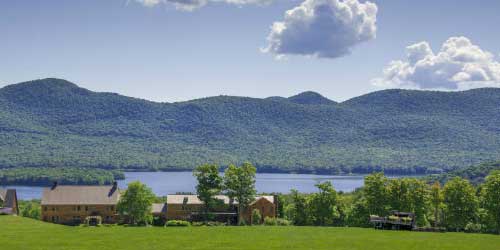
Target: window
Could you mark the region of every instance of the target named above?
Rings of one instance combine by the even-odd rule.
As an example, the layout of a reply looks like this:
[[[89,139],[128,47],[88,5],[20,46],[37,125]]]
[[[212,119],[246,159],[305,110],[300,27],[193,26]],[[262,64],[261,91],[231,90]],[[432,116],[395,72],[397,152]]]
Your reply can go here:
[[[44,211],[47,211],[47,206],[45,206],[43,207]]]
[[[88,206],[85,206],[85,211],[88,211]]]
[[[79,206],[77,206],[77,211],[80,211],[81,209],[81,207]]]
[[[52,211],[56,211],[56,207],[52,207]]]

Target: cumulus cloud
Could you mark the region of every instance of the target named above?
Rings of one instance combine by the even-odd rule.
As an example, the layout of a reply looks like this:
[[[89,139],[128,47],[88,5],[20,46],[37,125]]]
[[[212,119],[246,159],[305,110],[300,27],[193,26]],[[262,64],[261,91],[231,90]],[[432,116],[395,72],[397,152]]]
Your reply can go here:
[[[268,36],[268,46],[262,50],[263,52],[272,53],[278,56],[293,55],[299,55],[312,56],[324,58],[334,58],[343,56],[350,53],[352,47],[362,42],[376,38],[376,25],[377,5],[370,2],[361,3],[357,0],[305,0],[302,4],[285,12],[284,21],[276,22],[272,25],[270,34]]]
[[[372,83],[377,86],[386,87],[418,88],[425,89],[439,89],[460,90],[478,87],[500,87],[500,62],[496,60],[493,54],[480,48],[479,46],[475,45],[466,37],[451,37],[445,41],[437,53],[433,52],[428,42],[422,42],[411,45],[406,48],[406,59],[393,61],[384,68],[382,77],[372,80]]]
[[[151,7],[162,4],[172,4],[177,9],[187,11],[192,11],[196,9],[200,8],[206,5],[210,2],[214,2],[214,3],[218,2],[223,3],[237,5],[246,5],[250,4],[259,5],[264,5],[272,3],[275,0],[134,0],[137,2],[144,5],[144,6]]]

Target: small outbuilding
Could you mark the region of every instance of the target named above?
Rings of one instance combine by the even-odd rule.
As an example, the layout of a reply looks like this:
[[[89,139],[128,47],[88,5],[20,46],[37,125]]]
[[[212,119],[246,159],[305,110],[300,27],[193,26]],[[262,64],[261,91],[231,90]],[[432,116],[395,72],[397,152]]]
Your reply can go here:
[[[17,215],[19,214],[18,201],[17,197],[17,193],[15,189],[0,189],[0,214]]]

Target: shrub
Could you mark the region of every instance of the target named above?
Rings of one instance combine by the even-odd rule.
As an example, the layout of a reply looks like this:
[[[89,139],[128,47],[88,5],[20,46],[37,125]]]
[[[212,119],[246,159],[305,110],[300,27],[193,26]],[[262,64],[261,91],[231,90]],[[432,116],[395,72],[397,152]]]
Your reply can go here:
[[[278,225],[276,218],[266,217],[265,217],[264,221],[264,225],[269,226],[274,226]]]
[[[254,209],[252,212],[252,225],[257,225],[261,224],[262,217],[260,211],[258,209]]]
[[[407,223],[412,221],[412,218],[410,217],[402,217],[402,219],[401,217],[402,221]]]
[[[238,221],[238,225],[241,226],[246,226],[247,224],[246,220],[243,218],[242,218]]]
[[[190,226],[190,222],[181,220],[169,220],[165,225],[165,226],[172,227],[185,227]]]
[[[290,226],[291,224],[292,223],[288,220],[280,218],[277,218],[265,217],[264,221],[264,225],[269,226]]]
[[[390,216],[387,218],[391,221],[398,221],[399,219],[399,217],[397,216]]]
[[[470,233],[480,233],[482,231],[483,227],[483,225],[482,224],[478,224],[470,222],[466,224],[465,231],[465,232]]]
[[[192,226],[226,226],[226,223],[215,221],[209,221],[207,222],[194,222],[193,221]]]

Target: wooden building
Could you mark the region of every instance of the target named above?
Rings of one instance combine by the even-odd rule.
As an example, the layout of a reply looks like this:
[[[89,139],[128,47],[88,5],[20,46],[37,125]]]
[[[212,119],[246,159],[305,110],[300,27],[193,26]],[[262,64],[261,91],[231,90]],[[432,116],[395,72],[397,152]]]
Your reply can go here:
[[[52,187],[43,189],[41,204],[41,219],[44,221],[62,224],[77,225],[86,222],[90,224],[96,224],[101,223],[109,224],[118,222],[118,216],[116,208],[120,195],[117,184],[106,186],[70,186],[58,185],[55,182]]]
[[[0,214],[18,215],[19,213],[18,203],[16,190],[14,189],[0,189]]]
[[[203,220],[204,212],[203,214],[204,204],[196,195],[167,195],[166,212],[166,220],[175,220],[198,221]],[[212,217],[210,220],[230,223],[231,224],[236,224],[238,219],[237,201],[231,201],[228,196],[222,195],[214,196],[219,202],[210,213]],[[266,217],[276,217],[276,205],[274,196],[257,196],[247,209],[243,211],[242,216],[246,222],[251,222],[252,210],[258,209],[262,216],[262,220]]]

